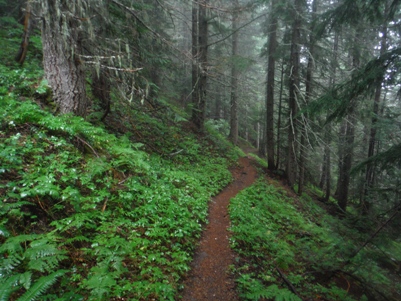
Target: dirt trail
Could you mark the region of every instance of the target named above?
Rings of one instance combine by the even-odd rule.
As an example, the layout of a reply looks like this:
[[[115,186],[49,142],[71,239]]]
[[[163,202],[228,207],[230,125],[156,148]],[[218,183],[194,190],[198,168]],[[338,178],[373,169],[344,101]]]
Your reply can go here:
[[[235,283],[228,270],[230,265],[234,264],[235,255],[230,248],[228,239],[229,233],[227,230],[230,224],[228,210],[229,200],[233,197],[241,190],[251,185],[257,177],[257,173],[255,168],[251,163],[250,159],[245,157],[239,160],[239,167],[232,171],[235,180],[213,199],[209,207],[209,223],[203,233],[201,239],[200,244],[195,252],[194,260],[191,266],[191,270],[188,276],[184,282],[184,289],[182,293],[183,301],[210,301],[214,300],[219,301],[237,301],[239,299],[235,290]]]

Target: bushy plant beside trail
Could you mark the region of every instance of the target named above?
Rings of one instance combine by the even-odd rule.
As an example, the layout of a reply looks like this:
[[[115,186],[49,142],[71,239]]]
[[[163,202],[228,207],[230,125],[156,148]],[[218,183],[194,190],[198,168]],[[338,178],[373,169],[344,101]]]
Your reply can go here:
[[[175,155],[174,160],[145,152],[141,144],[132,142],[127,135],[118,137],[77,117],[67,115],[56,117],[40,108],[35,102],[20,100],[20,94],[3,89],[0,94],[0,300],[174,300],[181,278],[187,271],[194,247],[200,235],[202,224],[206,222],[208,200],[231,180],[227,160],[211,156],[206,150],[206,145],[188,136],[180,147],[188,149],[183,160],[176,159],[182,154]],[[2,77],[2,82],[13,80],[16,75],[10,71],[10,77]]]

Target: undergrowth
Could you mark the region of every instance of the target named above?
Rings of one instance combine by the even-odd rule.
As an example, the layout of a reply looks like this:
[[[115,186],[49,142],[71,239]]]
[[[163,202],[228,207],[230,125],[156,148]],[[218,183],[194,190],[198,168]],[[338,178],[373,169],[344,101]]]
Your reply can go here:
[[[364,235],[353,229],[346,226],[343,221],[329,215],[309,197],[305,195],[297,202],[287,197],[283,191],[260,180],[257,184],[240,192],[231,202],[230,213],[232,220],[232,232],[231,245],[238,255],[235,272],[241,297],[245,300],[349,300],[396,300],[400,290],[400,285],[393,282],[385,270],[379,267],[374,255],[374,248],[370,247],[364,249],[354,256],[357,247],[354,243],[365,239]]]
[[[231,181],[227,160],[213,156],[203,151],[207,146],[189,136],[177,142],[177,148],[186,148],[186,153],[170,159],[143,151],[143,144],[132,142],[128,135],[117,137],[99,127],[95,127],[81,118],[67,115],[56,117],[40,108],[34,102],[17,100],[17,95],[3,90],[0,99],[0,193],[2,197],[0,211],[0,300],[123,300],[174,300],[181,278],[188,270],[194,246],[200,235],[202,224],[206,222],[207,207],[210,197]]]

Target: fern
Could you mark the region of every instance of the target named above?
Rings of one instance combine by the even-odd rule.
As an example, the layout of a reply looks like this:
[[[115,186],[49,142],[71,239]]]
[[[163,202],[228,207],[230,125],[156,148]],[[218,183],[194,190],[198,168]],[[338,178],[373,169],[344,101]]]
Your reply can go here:
[[[22,249],[20,244],[29,241],[37,240],[36,239],[40,236],[36,234],[28,234],[26,235],[20,235],[8,238],[6,242],[1,246],[0,247],[0,253],[7,251],[11,252],[9,253],[21,251]]]
[[[20,275],[19,281],[22,286],[27,290],[31,287],[32,279],[32,274],[31,272],[27,272],[25,273]]]
[[[9,232],[4,226],[0,225],[0,236],[2,236],[6,238],[10,236],[10,233]]]
[[[19,266],[22,260],[22,256],[21,258],[20,254],[13,254],[10,256],[5,258],[1,258],[0,263],[1,269],[0,267],[0,272],[2,275],[11,273],[13,270]]]
[[[0,301],[8,301],[10,296],[15,289],[16,289],[16,285],[18,284],[18,280],[20,276],[21,275],[14,275],[12,276],[5,279],[5,280],[0,278]]]
[[[56,245],[50,242],[56,238],[50,235],[51,236],[36,240],[31,242],[29,248],[25,251],[23,255],[26,260],[28,260],[28,268],[31,270],[36,270],[42,272],[46,271],[50,272],[58,268],[58,263],[62,260],[66,258],[64,255],[66,251],[58,250]]]
[[[58,278],[66,273],[66,271],[64,270],[59,270],[49,275],[39,278],[33,286],[23,295],[19,298],[18,297],[17,301],[33,301],[38,299],[42,294],[46,292],[46,290],[54,284]]]
[[[17,209],[25,205],[32,205],[32,203],[24,201],[20,201],[22,202],[17,202],[11,203],[3,202],[2,206],[0,208],[0,216],[5,215],[10,211],[14,209]],[[1,231],[0,234],[1,236]]]

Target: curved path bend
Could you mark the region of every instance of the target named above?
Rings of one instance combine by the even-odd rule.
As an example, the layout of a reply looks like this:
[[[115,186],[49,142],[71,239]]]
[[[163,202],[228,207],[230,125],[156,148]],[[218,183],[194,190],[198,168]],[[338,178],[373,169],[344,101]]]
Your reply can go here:
[[[257,173],[256,169],[252,164],[250,158],[244,157],[239,160],[239,165],[236,169],[232,170],[234,181],[215,197],[212,200],[209,207],[209,222],[202,235],[200,243],[195,252],[194,259],[191,265],[191,270],[184,282],[184,289],[182,293],[182,301],[238,301],[239,299],[235,287],[235,283],[229,270],[230,265],[234,265],[235,255],[229,245],[229,234],[228,229],[230,225],[228,210],[229,201],[233,197],[241,190],[251,185],[257,179]]]

